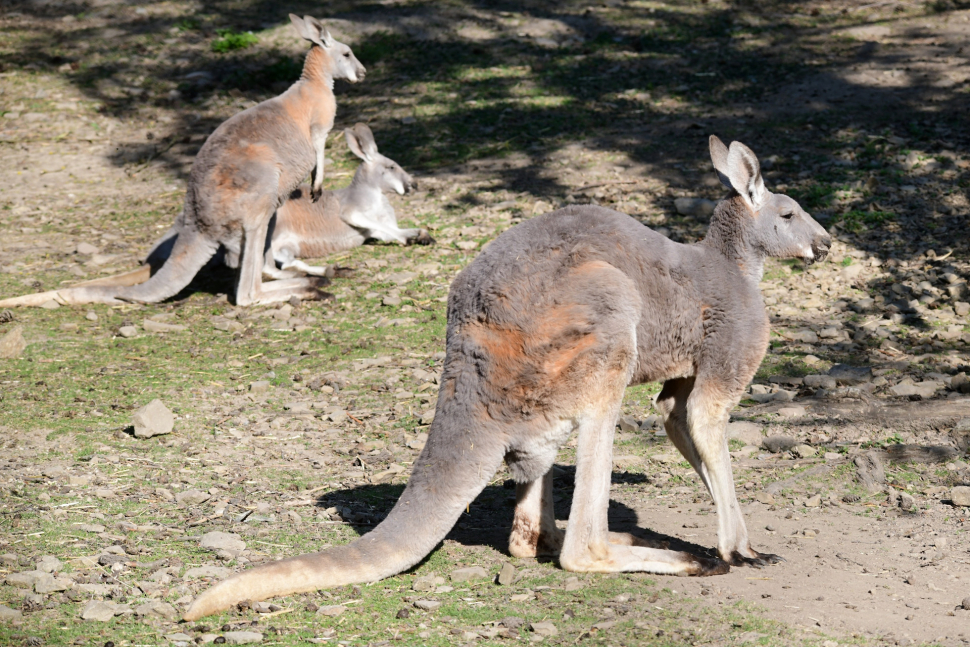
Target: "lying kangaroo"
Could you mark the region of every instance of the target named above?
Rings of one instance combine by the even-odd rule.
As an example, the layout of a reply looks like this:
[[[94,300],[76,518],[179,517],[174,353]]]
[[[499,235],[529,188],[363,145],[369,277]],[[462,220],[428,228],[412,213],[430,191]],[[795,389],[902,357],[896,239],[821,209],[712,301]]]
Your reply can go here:
[[[309,187],[301,185],[276,212],[275,226],[271,226],[271,254],[263,274],[284,278],[276,269],[272,261],[279,263],[282,272],[291,268],[313,275],[323,275],[326,268],[310,266],[300,261],[299,257],[318,257],[360,246],[369,238],[387,242],[430,244],[435,242],[424,229],[399,229],[394,208],[383,192],[393,191],[403,196],[417,186],[413,178],[395,162],[379,153],[371,130],[366,124],[359,123],[343,131],[349,148],[362,162],[348,187],[330,192],[340,206],[326,200],[312,202]]]
[[[518,486],[509,552],[518,558],[552,552],[565,570],[593,572],[643,571],[666,574],[709,575],[726,573],[731,565],[765,566],[782,558],[752,549],[736,497],[725,430],[728,417],[760,363],[768,343],[769,323],[758,287],[766,257],[801,258],[810,263],[826,257],[831,238],[792,198],[766,191],[757,158],[745,145],[709,138],[714,167],[732,195],[716,207],[706,239],[690,246],[673,242],[623,214],[594,206],[574,206],[533,219],[504,232],[455,279],[449,294],[446,355],[434,422],[403,494],[385,520],[372,531],[349,544],[264,565],[229,578],[200,595],[184,615],[188,621],[225,609],[238,602],[386,578],[414,566],[443,539],[505,460]],[[608,532],[607,522],[614,428],[626,385],[664,380],[658,402],[669,438],[696,470],[716,502],[719,521],[718,560],[656,548],[632,535]],[[552,467],[558,449],[574,430],[578,435],[575,487],[566,531],[557,530],[553,514]]]
[[[290,278],[295,275],[286,270],[293,269],[312,275],[324,276],[327,268],[307,265],[298,257],[319,257],[360,246],[368,239],[407,244],[434,244],[434,240],[425,229],[398,229],[394,208],[383,193],[390,190],[404,195],[416,186],[413,178],[394,161],[378,153],[371,130],[364,124],[359,123],[344,131],[349,147],[364,162],[358,168],[351,184],[343,189],[323,192],[320,200],[312,202],[310,185],[300,185],[277,211],[269,226],[270,252],[263,270],[263,277],[271,279]],[[179,224],[174,224],[153,246],[141,267],[126,273],[78,283],[73,287],[94,286],[128,286],[143,283],[168,260],[179,234]],[[40,305],[58,297],[63,290],[56,290],[0,301],[0,307],[19,305]],[[212,257],[209,264],[225,262],[225,254]]]
[[[363,78],[365,71],[348,46],[335,40],[317,19],[289,15],[299,35],[311,42],[301,77],[286,92],[231,117],[211,134],[197,156],[189,178],[184,207],[174,226],[179,234],[164,265],[146,282],[128,286],[82,286],[55,291],[53,299],[65,304],[143,302],[157,302],[172,297],[185,287],[222,246],[228,266],[239,269],[234,299],[238,305],[286,301],[292,296],[309,299],[318,297],[316,287],[327,282],[318,278],[287,279],[263,286],[261,277],[268,223],[279,205],[313,169],[312,194],[319,199],[322,191],[325,140],[332,127],[336,110],[333,79],[346,79],[354,83]],[[35,301],[49,293],[4,301],[10,305],[38,305]]]

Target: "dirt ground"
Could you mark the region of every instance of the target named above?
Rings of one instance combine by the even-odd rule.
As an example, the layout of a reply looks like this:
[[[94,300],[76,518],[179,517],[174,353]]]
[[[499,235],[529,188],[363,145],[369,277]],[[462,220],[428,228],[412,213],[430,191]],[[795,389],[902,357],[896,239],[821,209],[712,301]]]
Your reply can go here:
[[[970,541],[957,487],[970,485],[966,452],[970,438],[970,289],[970,194],[970,4],[958,2],[494,2],[299,3],[0,0],[0,295],[19,295],[132,269],[178,213],[194,154],[226,117],[284,90],[299,74],[304,46],[290,30],[287,12],[316,15],[353,48],[369,73],[360,85],[337,84],[338,122],[328,144],[327,187],[346,186],[356,165],[338,130],[362,120],[373,128],[380,150],[417,177],[418,192],[391,198],[404,225],[428,227],[438,244],[427,247],[367,246],[320,261],[342,268],[332,286],[334,301],[236,309],[227,298],[232,276],[214,271],[164,305],[27,309],[0,314],[0,337],[24,335],[26,349],[0,362],[0,643],[14,645],[143,645],[258,640],[265,644],[586,644],[729,645],[962,644],[970,642]],[[595,203],[621,210],[679,242],[694,243],[706,232],[709,202],[725,196],[707,156],[707,136],[748,143],[760,156],[769,190],[791,194],[834,234],[826,263],[769,262],[762,286],[772,323],[771,347],[745,401],[732,413],[731,446],[739,497],[755,548],[785,556],[784,564],[701,579],[637,575],[572,577],[553,562],[511,559],[506,545],[514,496],[507,473],[499,473],[438,550],[413,571],[377,584],[272,600],[191,625],[178,616],[206,585],[253,563],[347,542],[382,519],[399,496],[433,415],[443,350],[448,285],[485,244],[516,223],[570,203]],[[654,384],[629,388],[615,446],[611,525],[707,555],[716,546],[716,513],[701,483],[655,425]],[[156,397],[175,413],[175,432],[146,440],[131,435],[132,413]],[[557,513],[563,526],[571,498],[574,450],[565,447],[556,468]],[[214,44],[248,32],[256,43],[221,53]],[[516,567],[513,584],[492,583],[506,562]],[[455,570],[483,566],[486,578]]]

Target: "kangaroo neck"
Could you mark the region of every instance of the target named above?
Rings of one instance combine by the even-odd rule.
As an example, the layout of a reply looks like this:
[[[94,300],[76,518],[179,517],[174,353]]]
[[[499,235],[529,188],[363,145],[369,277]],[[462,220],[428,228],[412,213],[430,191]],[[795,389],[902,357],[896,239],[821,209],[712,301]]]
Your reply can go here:
[[[309,85],[315,85],[320,84],[325,86],[332,91],[334,83],[333,74],[333,60],[322,46],[312,45],[305,60],[301,76],[299,81]]]
[[[751,239],[756,217],[739,196],[720,202],[712,216],[708,232],[701,244],[716,251],[725,257],[737,264],[742,274],[754,285],[759,284],[763,276],[765,257]]]

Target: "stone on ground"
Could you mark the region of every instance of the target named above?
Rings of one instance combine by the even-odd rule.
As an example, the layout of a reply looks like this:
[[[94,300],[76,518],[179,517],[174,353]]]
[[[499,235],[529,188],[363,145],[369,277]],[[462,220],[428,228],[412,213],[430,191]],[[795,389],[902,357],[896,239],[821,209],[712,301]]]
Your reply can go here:
[[[962,506],[970,506],[970,486],[956,486],[951,489],[950,498],[953,505]]]
[[[214,531],[203,535],[200,542],[200,547],[214,551],[222,550],[233,551],[242,551],[246,549],[246,544],[237,534]]]
[[[504,586],[511,585],[514,581],[516,571],[515,567],[510,563],[506,562],[502,567],[497,577],[497,583]]]
[[[451,572],[450,577],[451,581],[456,582],[462,582],[471,581],[477,579],[483,579],[488,577],[488,573],[483,567],[477,566],[471,566],[473,567],[460,568]]]
[[[91,600],[85,604],[81,611],[80,616],[82,620],[106,622],[110,620],[115,616],[118,609],[118,605],[111,602],[95,600]]]
[[[175,499],[180,505],[187,506],[191,506],[198,505],[206,501],[210,498],[210,494],[197,489],[191,489],[179,493],[175,495]]]
[[[539,636],[554,636],[558,634],[558,630],[552,622],[540,622],[538,623],[531,623],[530,627],[533,633]]]
[[[780,435],[768,436],[763,440],[762,445],[766,450],[772,453],[780,453],[791,450],[795,446],[796,442],[794,439],[788,436]]]
[[[174,418],[172,412],[158,399],[154,399],[134,413],[133,418],[134,435],[139,438],[146,438],[171,433],[174,425]]]
[[[226,644],[249,644],[262,642],[263,638],[263,634],[255,632],[239,631],[231,631],[223,634]]]
[[[735,439],[743,441],[747,445],[751,445],[760,446],[764,439],[761,425],[747,421],[737,421],[735,422],[729,422],[727,426],[727,434],[729,439]]]
[[[15,359],[20,357],[25,349],[27,344],[23,336],[23,326],[16,326],[0,338],[0,359]]]
[[[0,605],[0,621],[21,619],[23,613],[19,610],[13,609],[4,605]]]

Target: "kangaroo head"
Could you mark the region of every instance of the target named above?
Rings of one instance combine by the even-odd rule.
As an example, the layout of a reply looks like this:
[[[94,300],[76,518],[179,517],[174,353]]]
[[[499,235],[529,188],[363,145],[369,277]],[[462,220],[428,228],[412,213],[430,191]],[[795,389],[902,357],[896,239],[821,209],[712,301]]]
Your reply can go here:
[[[299,35],[313,44],[322,48],[328,54],[332,61],[331,75],[335,79],[343,79],[356,83],[364,78],[366,71],[364,67],[358,60],[349,46],[334,39],[330,33],[320,21],[310,16],[299,17],[291,13],[290,18]]]
[[[751,218],[745,225],[749,244],[765,256],[781,258],[799,258],[808,263],[824,260],[832,243],[829,234],[793,199],[787,195],[770,193],[765,187],[757,157],[750,148],[736,141],[727,146],[713,134],[710,138],[710,153],[721,182],[736,193],[732,200],[741,202]]]
[[[357,172],[364,176],[368,184],[379,187],[381,191],[393,191],[401,195],[406,194],[416,187],[416,182],[400,165],[379,153],[371,130],[366,124],[358,123],[354,127],[345,129],[344,134],[350,150],[364,162]]]

